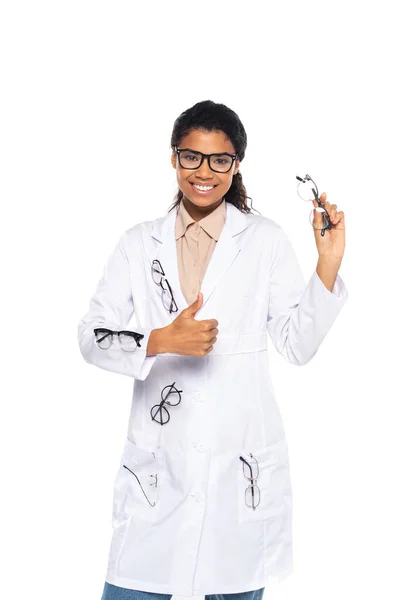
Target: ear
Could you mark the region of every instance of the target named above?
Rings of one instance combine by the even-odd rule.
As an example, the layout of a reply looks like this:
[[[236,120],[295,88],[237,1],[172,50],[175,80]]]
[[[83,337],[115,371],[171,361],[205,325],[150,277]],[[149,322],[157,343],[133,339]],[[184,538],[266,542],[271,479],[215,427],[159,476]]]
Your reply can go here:
[[[171,165],[176,169],[177,160],[177,156],[174,150],[171,155]]]
[[[236,175],[239,169],[240,163],[240,162],[237,158],[235,162],[234,173],[232,174]]]

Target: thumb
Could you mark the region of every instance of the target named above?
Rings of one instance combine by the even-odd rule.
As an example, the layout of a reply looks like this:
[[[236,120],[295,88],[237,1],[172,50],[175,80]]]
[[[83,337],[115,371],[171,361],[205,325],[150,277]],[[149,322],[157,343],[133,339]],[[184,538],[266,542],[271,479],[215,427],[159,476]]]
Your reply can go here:
[[[187,310],[192,317],[195,315],[197,311],[201,308],[203,301],[203,294],[199,291],[196,299],[187,309]]]

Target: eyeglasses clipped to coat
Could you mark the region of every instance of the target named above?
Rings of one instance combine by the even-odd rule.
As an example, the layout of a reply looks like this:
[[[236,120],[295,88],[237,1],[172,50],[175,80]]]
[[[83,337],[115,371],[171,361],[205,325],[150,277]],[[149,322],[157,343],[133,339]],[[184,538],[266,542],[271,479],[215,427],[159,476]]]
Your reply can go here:
[[[250,508],[256,509],[260,502],[260,490],[257,484],[257,480],[259,476],[259,465],[257,460],[255,456],[251,453],[249,453],[250,459],[248,460],[241,456],[238,458],[242,461],[243,467],[243,473],[245,477],[250,482],[244,491],[244,498],[246,506]]]
[[[104,350],[108,350],[117,339],[120,348],[126,352],[136,352],[137,347],[141,347],[140,340],[144,338],[144,335],[139,333],[125,330],[119,331],[115,331],[105,328],[94,328],[95,339],[98,347]]]
[[[178,307],[175,300],[172,289],[167,279],[163,268],[159,260],[156,259],[152,261],[151,272],[154,283],[161,287],[162,292],[161,296],[163,305],[170,313],[178,311]]]

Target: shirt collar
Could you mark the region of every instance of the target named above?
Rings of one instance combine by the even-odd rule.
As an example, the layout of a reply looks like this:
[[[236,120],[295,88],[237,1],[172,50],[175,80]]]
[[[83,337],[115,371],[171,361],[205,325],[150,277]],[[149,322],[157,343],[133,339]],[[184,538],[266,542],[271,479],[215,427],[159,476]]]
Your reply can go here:
[[[217,242],[220,234],[226,218],[226,201],[224,197],[222,202],[209,214],[198,221],[198,224]],[[185,234],[188,226],[196,221],[190,216],[181,199],[179,206],[176,220],[175,233],[175,238],[176,240]]]

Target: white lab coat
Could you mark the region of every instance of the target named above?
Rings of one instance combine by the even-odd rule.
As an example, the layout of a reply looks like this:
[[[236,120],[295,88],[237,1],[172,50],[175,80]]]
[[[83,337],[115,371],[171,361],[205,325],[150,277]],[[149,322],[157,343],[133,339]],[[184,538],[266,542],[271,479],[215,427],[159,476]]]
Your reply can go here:
[[[175,235],[176,210],[158,219],[137,224],[122,234],[104,269],[103,276],[78,327],[79,346],[85,361],[101,368],[134,378],[133,394],[127,435],[122,448],[120,465],[116,474],[112,515],[113,530],[106,577],[108,583],[131,589],[188,596],[256,590],[286,578],[293,571],[292,548],[292,503],[290,470],[285,432],[270,377],[267,332],[278,352],[293,365],[304,365],[313,357],[349,295],[339,274],[331,294],[315,272],[306,285],[290,241],[280,226],[267,217],[243,213],[228,202],[226,220],[201,286],[205,302],[194,318],[199,320],[217,318],[219,333],[213,349],[207,356],[197,357],[168,353],[145,357],[150,330],[169,325],[188,304],[180,290]],[[95,327],[132,330],[144,335],[136,352],[128,354],[115,343],[108,351],[97,347],[93,331]],[[239,455],[249,458],[251,452],[259,461],[260,504],[255,510],[244,503],[247,484]],[[151,419],[150,409],[161,401],[161,389],[174,383],[181,392],[181,403],[168,407],[170,421],[163,426]],[[151,265],[154,258],[160,261],[177,302],[178,312],[169,313],[161,300],[161,288],[152,280]],[[130,322],[135,312],[137,323]],[[149,500],[144,496],[137,477]]]

